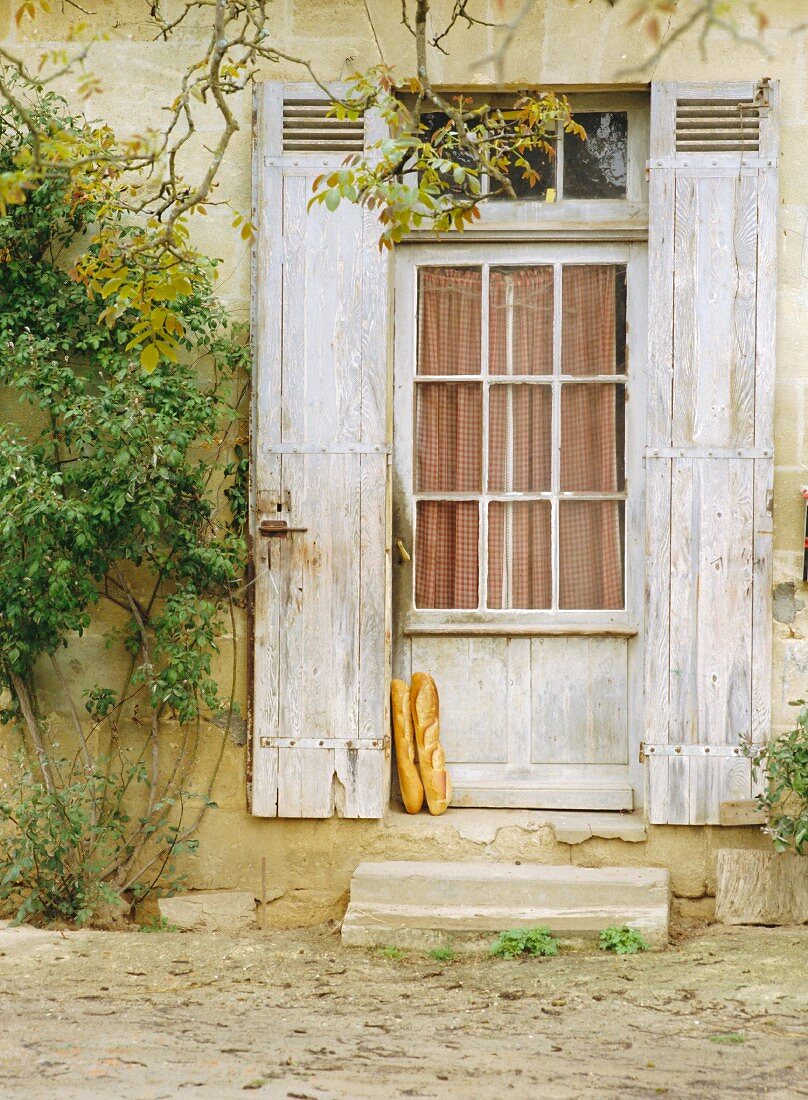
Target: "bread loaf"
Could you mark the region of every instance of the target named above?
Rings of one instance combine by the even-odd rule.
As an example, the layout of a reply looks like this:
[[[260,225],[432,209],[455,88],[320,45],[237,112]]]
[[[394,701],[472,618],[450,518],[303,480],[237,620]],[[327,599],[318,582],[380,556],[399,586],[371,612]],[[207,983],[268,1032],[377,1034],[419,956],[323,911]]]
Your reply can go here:
[[[410,687],[403,680],[393,679],[391,685],[392,718],[398,775],[403,802],[408,813],[414,814],[419,812],[423,804],[424,790],[416,762],[416,747],[410,699]]]
[[[439,701],[436,683],[430,675],[423,673],[415,673],[412,678],[411,693],[411,706],[420,773],[430,814],[437,815],[444,813],[451,800],[452,791],[450,778],[445,768],[445,753],[439,741]]]

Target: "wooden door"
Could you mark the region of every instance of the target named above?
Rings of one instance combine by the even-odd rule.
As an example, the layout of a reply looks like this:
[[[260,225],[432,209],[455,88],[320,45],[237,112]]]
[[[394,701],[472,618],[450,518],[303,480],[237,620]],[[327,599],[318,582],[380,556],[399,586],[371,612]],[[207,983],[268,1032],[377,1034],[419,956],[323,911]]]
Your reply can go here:
[[[644,246],[624,244],[446,244],[400,248],[396,268],[393,541],[400,544],[393,565],[394,675],[431,672],[440,691],[442,732],[457,806],[631,809],[637,780],[630,730],[635,732],[641,675],[643,346],[644,342]]]

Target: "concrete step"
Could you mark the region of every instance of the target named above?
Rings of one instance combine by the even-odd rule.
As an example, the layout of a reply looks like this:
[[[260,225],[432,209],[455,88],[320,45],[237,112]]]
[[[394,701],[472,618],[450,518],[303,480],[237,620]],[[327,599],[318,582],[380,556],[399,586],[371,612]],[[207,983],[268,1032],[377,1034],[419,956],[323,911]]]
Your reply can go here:
[[[561,940],[593,940],[605,927],[627,924],[640,930],[651,946],[662,946],[668,942],[669,906],[669,875],[666,869],[629,867],[589,868],[567,865],[454,862],[385,861],[360,863],[352,878],[348,909],[342,927],[342,940],[347,945],[427,948],[449,944],[482,951],[496,934],[507,929],[547,925]]]

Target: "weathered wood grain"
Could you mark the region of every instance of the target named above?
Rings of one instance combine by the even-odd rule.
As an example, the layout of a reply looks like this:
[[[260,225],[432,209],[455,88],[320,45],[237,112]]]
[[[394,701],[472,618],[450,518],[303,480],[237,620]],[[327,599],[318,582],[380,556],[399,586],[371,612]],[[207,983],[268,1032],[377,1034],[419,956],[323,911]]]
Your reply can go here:
[[[532,667],[532,759],[533,763],[626,764],[628,756],[627,646],[625,640],[615,639],[559,638],[555,639],[534,639],[531,645]]]

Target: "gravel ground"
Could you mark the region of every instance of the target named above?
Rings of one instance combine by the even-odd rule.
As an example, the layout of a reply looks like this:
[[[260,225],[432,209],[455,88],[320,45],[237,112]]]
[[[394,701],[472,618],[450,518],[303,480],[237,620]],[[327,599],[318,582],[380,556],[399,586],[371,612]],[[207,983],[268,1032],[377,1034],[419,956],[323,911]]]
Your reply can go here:
[[[691,935],[664,952],[619,958],[591,950],[542,960],[461,959],[442,963],[415,953],[395,960],[370,951],[342,948],[335,929],[229,935],[55,932],[0,929],[0,1094],[1,1100],[99,1097],[144,1100],[180,1097],[227,1099],[249,1095],[276,1100],[369,1100],[377,1098],[629,1098],[808,1097],[808,929],[714,929]]]

